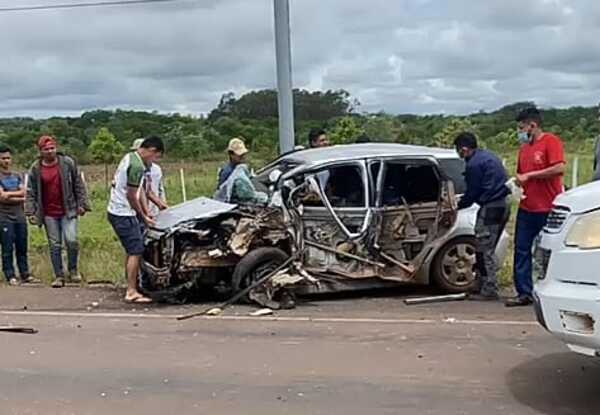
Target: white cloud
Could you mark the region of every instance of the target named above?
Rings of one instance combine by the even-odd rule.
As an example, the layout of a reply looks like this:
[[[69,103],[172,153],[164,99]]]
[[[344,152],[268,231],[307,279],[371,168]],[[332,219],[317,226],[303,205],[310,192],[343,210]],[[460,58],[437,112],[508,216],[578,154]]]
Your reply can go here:
[[[591,0],[533,0],[526,2],[514,0],[454,0],[450,2],[415,0],[370,0],[291,0],[293,85],[313,89],[346,89],[363,103],[362,111],[467,113],[481,109],[493,109],[518,100],[538,100],[541,104],[559,106],[596,104],[600,90],[600,4]],[[216,105],[222,93],[275,87],[275,67],[272,0],[183,0],[179,2],[153,5],[6,14],[0,12],[0,115],[34,115],[75,114],[91,108],[135,108],[196,113],[207,112]],[[0,8],[14,4],[12,0],[0,0]],[[23,5],[39,3],[32,0],[22,0]]]

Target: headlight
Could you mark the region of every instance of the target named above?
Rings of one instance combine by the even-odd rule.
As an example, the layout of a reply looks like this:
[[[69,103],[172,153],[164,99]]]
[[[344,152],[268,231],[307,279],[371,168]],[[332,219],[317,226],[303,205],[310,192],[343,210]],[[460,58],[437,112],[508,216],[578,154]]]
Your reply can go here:
[[[565,242],[567,246],[580,248],[581,249],[596,249],[600,248],[600,210],[599,210],[583,215],[577,219],[569,231]]]

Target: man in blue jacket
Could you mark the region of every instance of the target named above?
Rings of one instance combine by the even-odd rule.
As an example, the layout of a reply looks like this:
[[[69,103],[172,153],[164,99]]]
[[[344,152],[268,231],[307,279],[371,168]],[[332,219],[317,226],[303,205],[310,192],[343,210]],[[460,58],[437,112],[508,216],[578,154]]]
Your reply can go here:
[[[457,151],[461,158],[466,160],[465,175],[467,190],[458,204],[459,209],[468,208],[476,203],[480,206],[477,216],[475,231],[477,240],[476,255],[477,268],[479,272],[481,281],[479,293],[471,294],[469,298],[475,300],[499,300],[497,277],[498,265],[494,250],[509,218],[510,210],[507,198],[510,192],[506,185],[507,179],[507,173],[500,159],[493,153],[483,149],[479,149],[475,135],[468,132],[463,132],[457,136],[454,142]]]

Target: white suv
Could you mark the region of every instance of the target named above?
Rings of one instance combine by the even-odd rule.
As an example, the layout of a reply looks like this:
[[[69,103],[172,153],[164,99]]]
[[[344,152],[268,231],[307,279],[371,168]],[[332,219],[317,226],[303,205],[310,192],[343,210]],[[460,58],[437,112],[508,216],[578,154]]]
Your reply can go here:
[[[549,331],[564,341],[572,351],[592,356],[600,356],[600,182],[595,182],[574,189],[559,196],[554,202],[555,206],[549,217],[535,253],[537,278],[534,295],[536,315],[539,322]]]

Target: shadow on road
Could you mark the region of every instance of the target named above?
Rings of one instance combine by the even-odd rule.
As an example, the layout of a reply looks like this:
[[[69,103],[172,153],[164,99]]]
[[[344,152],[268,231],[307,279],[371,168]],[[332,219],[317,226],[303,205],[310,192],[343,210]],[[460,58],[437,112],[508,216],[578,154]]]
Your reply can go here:
[[[598,390],[600,383],[600,360],[567,352],[558,354],[550,354],[524,363],[512,369],[507,376],[507,384],[514,397],[523,404],[548,415],[595,415],[600,413],[600,394]]]

